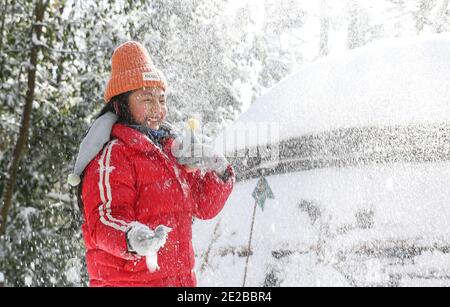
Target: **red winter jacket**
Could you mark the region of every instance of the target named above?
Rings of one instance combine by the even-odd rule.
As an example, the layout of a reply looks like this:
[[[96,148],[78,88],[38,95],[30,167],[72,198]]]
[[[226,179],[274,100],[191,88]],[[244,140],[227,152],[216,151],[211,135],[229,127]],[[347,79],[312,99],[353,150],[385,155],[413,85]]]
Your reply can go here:
[[[162,145],[162,151],[144,134],[122,124],[115,124],[112,131],[112,139],[88,166],[83,176],[82,195],[85,221],[82,227],[87,252],[86,259],[91,286],[196,286],[196,280],[194,272],[194,252],[192,244],[192,218],[211,219],[220,212],[232,190],[235,179],[231,164],[227,170],[231,175],[225,182],[212,171],[207,172],[203,175],[198,171],[189,174],[182,165],[178,164],[170,149],[173,140],[170,136]],[[151,274],[146,266],[145,259],[127,251],[126,234],[129,223],[137,221],[146,225],[153,229],[161,224],[172,228],[165,246],[158,251],[159,270]]]

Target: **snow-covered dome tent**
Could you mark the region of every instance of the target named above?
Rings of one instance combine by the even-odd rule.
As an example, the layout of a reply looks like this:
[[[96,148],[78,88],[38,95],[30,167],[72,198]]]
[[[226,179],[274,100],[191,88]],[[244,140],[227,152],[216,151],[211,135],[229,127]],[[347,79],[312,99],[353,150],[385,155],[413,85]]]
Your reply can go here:
[[[246,112],[217,138],[217,143],[233,160],[239,180],[225,208],[218,218],[208,223],[194,223],[194,243],[197,249],[197,271],[200,285],[241,286],[246,254],[251,253],[247,286],[378,285],[450,285],[450,206],[450,36],[440,35],[434,37],[378,42],[350,52],[340,57],[326,59],[312,64],[281,81],[253,103]],[[247,250],[254,201],[251,194],[261,173],[266,175],[276,200],[268,200],[264,211],[257,211],[251,252]],[[263,132],[256,137],[250,132],[245,142],[235,140],[236,136],[246,134],[242,127],[256,126],[265,127],[271,123],[278,127],[278,137],[274,139]]]

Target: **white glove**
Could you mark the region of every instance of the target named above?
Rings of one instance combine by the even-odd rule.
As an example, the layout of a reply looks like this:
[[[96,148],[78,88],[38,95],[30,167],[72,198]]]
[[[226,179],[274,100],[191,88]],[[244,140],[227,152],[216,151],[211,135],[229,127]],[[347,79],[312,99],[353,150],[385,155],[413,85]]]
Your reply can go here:
[[[207,144],[201,143],[197,143],[193,145],[193,149],[190,149],[188,154],[184,155],[177,158],[180,164],[189,166],[189,167],[216,171],[220,176],[224,173],[229,163],[225,157],[221,154],[215,151],[213,147]]]
[[[129,251],[133,251],[142,256],[146,257],[147,266],[150,272],[153,272],[160,269],[157,262],[157,251],[165,245],[167,238],[168,234],[172,229],[169,227],[162,225],[157,226],[154,231],[147,226],[138,222],[132,222],[131,227],[127,233],[127,240],[129,248]]]
[[[185,165],[191,168],[197,168],[203,170],[214,170],[220,175],[222,175],[226,169],[229,163],[225,157],[214,149],[209,143],[211,143],[211,139],[204,135],[195,133],[191,129],[187,129],[183,134],[178,136],[172,146],[172,152],[180,164]]]

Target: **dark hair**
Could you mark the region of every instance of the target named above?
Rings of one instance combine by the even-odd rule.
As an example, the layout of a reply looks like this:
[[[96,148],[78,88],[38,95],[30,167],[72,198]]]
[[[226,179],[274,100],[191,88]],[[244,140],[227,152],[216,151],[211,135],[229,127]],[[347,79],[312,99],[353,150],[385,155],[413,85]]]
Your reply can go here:
[[[108,112],[113,112],[119,117],[117,122],[130,124],[138,124],[133,118],[131,112],[129,108],[129,97],[133,91],[129,91],[112,97],[110,101],[104,106],[95,118],[96,119]],[[117,107],[117,113],[115,108],[115,107]]]

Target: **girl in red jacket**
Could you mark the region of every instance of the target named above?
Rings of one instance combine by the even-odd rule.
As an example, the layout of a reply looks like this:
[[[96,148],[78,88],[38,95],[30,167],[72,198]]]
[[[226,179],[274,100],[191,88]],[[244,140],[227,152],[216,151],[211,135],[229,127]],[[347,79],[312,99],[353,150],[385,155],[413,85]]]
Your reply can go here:
[[[165,120],[167,114],[166,99],[166,80],[160,71],[155,68],[146,49],[139,43],[131,41],[120,45],[113,53],[111,77],[107,85],[104,97],[107,104],[81,144],[74,171],[68,181],[73,185],[78,185],[81,176],[80,194],[85,222],[82,227],[87,252],[86,257],[91,286],[196,286],[194,270],[194,252],[192,244],[192,218],[211,219],[221,211],[232,189],[235,178],[233,169],[224,157],[205,144],[196,143],[194,150],[178,138],[172,127]]]

